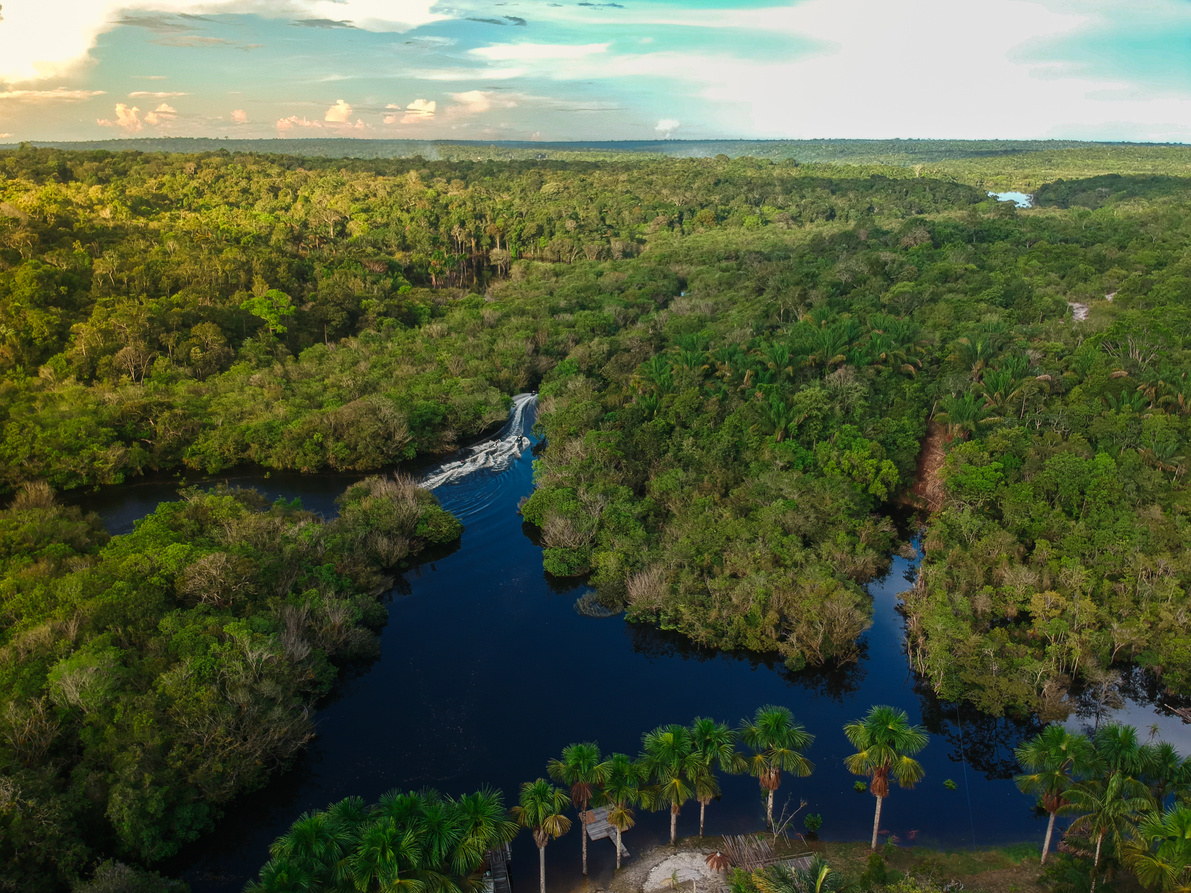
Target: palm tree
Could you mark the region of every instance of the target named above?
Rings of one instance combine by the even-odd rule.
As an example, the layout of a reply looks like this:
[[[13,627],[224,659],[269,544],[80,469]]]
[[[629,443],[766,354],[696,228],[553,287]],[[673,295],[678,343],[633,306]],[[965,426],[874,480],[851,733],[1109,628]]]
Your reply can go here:
[[[250,881],[245,887],[245,893],[301,893],[322,887],[316,887],[309,872],[288,856],[281,855],[274,857],[261,868],[258,880]]]
[[[643,780],[643,771],[641,766],[625,754],[615,752],[606,763],[608,768],[600,794],[601,800],[607,803],[609,808],[609,821],[616,830],[616,869],[620,870],[621,864],[622,833],[635,825],[635,815],[632,807],[641,801],[641,787]]]
[[[1149,787],[1154,800],[1156,809],[1161,809],[1170,794],[1186,783],[1191,770],[1191,761],[1184,761],[1170,743],[1160,741],[1142,746],[1142,768],[1141,779]]]
[[[841,875],[831,869],[821,855],[816,853],[812,858],[807,868],[794,868],[780,863],[753,872],[752,881],[760,893],[835,893],[848,885]]]
[[[669,807],[671,812],[671,825],[670,842],[672,846],[676,844],[676,823],[681,807],[693,794],[691,779],[697,770],[697,758],[693,753],[690,731],[678,723],[653,729],[643,737],[643,753],[640,761],[646,776],[651,783],[650,787],[644,794],[643,801],[651,808]]]
[[[934,417],[937,422],[946,426],[949,434],[953,437],[964,439],[981,434],[992,424],[1002,421],[1001,417],[994,415],[987,404],[980,402],[974,392],[970,391],[961,396],[950,395],[941,399]]]
[[[532,830],[535,843],[539,849],[540,871],[540,893],[545,893],[545,847],[551,839],[556,839],[570,830],[571,822],[562,812],[571,804],[567,794],[544,779],[539,778],[534,781],[522,783],[519,802],[511,811],[519,825]]]
[[[890,791],[890,777],[902,788],[910,788],[925,775],[922,766],[912,757],[926,746],[929,737],[920,725],[912,725],[905,711],[889,706],[879,705],[871,708],[865,718],[844,725],[844,733],[857,752],[845,758],[845,765],[852,774],[870,777],[869,787],[876,798],[876,804],[871,849],[876,850],[883,801]]]
[[[1136,728],[1130,725],[1108,724],[1097,729],[1093,736],[1093,741],[1098,758],[1104,762],[1108,772],[1136,777],[1144,770],[1147,759],[1147,751],[1138,741]]]
[[[1095,890],[1103,845],[1107,841],[1111,857],[1120,857],[1126,839],[1134,829],[1134,817],[1146,809],[1150,802],[1145,786],[1124,772],[1111,770],[1106,774],[1080,782],[1070,788],[1067,795],[1068,803],[1066,810],[1080,813],[1068,829],[1068,834],[1085,835],[1089,841],[1095,840],[1091,883],[1091,893]]]
[[[321,886],[333,880],[343,854],[344,838],[340,836],[324,812],[305,812],[293,823],[289,831],[270,846],[270,855],[281,864],[291,865],[301,873],[308,876],[314,885]]]
[[[416,893],[421,889],[422,883],[409,877],[408,870],[419,864],[422,855],[413,830],[400,830],[393,818],[381,817],[362,830],[357,848],[349,860],[350,879],[359,893],[373,893],[379,891],[394,893],[403,889]],[[408,874],[401,874],[404,868]]]
[[[1143,819],[1138,830],[1138,839],[1125,844],[1124,862],[1144,887],[1166,891],[1182,891],[1191,888],[1191,807],[1176,805],[1161,813],[1153,811]]]
[[[463,820],[453,801],[445,800],[439,792],[428,788],[418,792],[389,791],[378,800],[376,811],[380,817],[391,822],[399,835],[409,833],[417,845],[417,863],[412,866],[407,865],[407,874],[415,884],[435,890],[453,890],[458,888],[457,877],[464,877],[471,869],[456,872],[451,864],[456,859],[463,836]]]
[[[548,775],[557,782],[570,786],[570,797],[581,817],[582,865],[583,874],[587,876],[587,851],[586,812],[593,796],[607,774],[607,764],[601,761],[600,749],[594,741],[569,745],[563,749],[562,759],[551,759],[547,766]]]
[[[773,827],[773,807],[775,793],[781,783],[783,771],[802,777],[810,776],[814,766],[802,753],[815,739],[801,724],[796,722],[790,710],[784,706],[766,705],[758,708],[752,720],[742,720],[739,736],[740,741],[754,752],[747,760],[748,769],[759,781],[760,787],[767,792],[767,823]]]
[[[748,765],[736,749],[737,734],[725,724],[709,718],[697,717],[691,727],[692,748],[698,759],[694,781],[695,795],[700,804],[700,836],[704,835],[705,806],[721,792],[713,770],[717,769],[732,774],[744,771]]]
[[[1014,777],[1016,784],[1023,793],[1036,795],[1039,806],[1048,813],[1049,818],[1041,856],[1041,865],[1047,860],[1057,813],[1066,805],[1065,794],[1074,782],[1076,776],[1084,774],[1095,760],[1095,752],[1090,740],[1084,734],[1073,734],[1060,725],[1051,725],[1016,749],[1017,760],[1028,773]]]
[[[486,788],[462,797],[456,803],[461,825],[462,837],[451,860],[452,871],[459,877],[467,877],[478,869],[489,851],[496,850],[513,840],[519,831],[517,823],[511,819],[505,808],[501,792]]]

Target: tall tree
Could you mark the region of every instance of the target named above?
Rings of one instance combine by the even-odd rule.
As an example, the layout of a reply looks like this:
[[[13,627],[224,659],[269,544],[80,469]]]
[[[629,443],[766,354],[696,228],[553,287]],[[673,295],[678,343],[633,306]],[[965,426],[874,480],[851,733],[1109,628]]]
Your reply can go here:
[[[571,822],[563,813],[571,804],[567,793],[552,785],[546,779],[540,778],[532,782],[523,783],[520,790],[519,805],[512,808],[513,817],[523,827],[531,829],[535,843],[539,849],[540,893],[545,893],[545,847],[551,839],[556,839],[566,833],[571,827]]]
[[[1119,771],[1110,771],[1078,783],[1070,788],[1067,795],[1069,803],[1065,810],[1077,813],[1077,817],[1068,829],[1068,835],[1084,835],[1093,846],[1093,863],[1091,877],[1091,893],[1095,892],[1102,853],[1107,842],[1110,858],[1121,858],[1123,850],[1123,844],[1134,833],[1136,817],[1148,807],[1150,801],[1145,786],[1126,773]]]
[[[1095,749],[1086,735],[1073,733],[1059,725],[1050,725],[1037,735],[1017,748],[1016,757],[1026,773],[1015,777],[1016,784],[1023,793],[1035,795],[1039,805],[1049,816],[1040,862],[1046,864],[1057,814],[1067,803],[1065,796],[1077,777],[1087,772],[1095,759]]]
[[[758,708],[752,720],[743,719],[739,733],[739,740],[754,753],[745,759],[750,773],[758,778],[760,786],[767,794],[767,823],[773,827],[773,809],[775,793],[781,783],[783,771],[799,777],[810,776],[814,765],[801,753],[814,741],[814,736],[806,731],[803,725],[795,721],[792,712],[784,706],[766,705]]]
[[[715,774],[716,769],[732,774],[744,771],[748,765],[736,748],[737,733],[726,725],[709,718],[697,717],[691,727],[692,748],[698,760],[694,782],[695,795],[700,804],[700,837],[704,834],[705,809],[707,804],[721,792]]]
[[[634,806],[641,802],[641,791],[644,775],[641,765],[623,753],[614,753],[607,762],[608,769],[600,793],[601,800],[607,804],[609,809],[609,821],[616,830],[616,867],[618,871],[621,865],[622,834],[635,824]]]
[[[641,764],[650,783],[644,802],[652,808],[669,807],[671,814],[670,844],[676,844],[676,823],[681,807],[693,794],[691,779],[696,772],[698,759],[693,752],[690,731],[682,725],[672,724],[652,730],[643,737],[643,749]]]
[[[845,759],[845,765],[852,774],[870,777],[869,787],[876,799],[871,849],[876,850],[883,800],[889,795],[891,778],[902,788],[912,788],[924,775],[923,766],[912,758],[926,746],[929,737],[920,725],[911,724],[905,711],[887,705],[879,705],[871,708],[864,718],[844,725],[844,733],[856,751]]]
[[[579,814],[581,825],[582,855],[582,872],[587,876],[587,852],[586,813],[593,796],[603,782],[608,768],[606,763],[602,762],[600,750],[594,741],[567,745],[563,750],[561,759],[551,759],[547,766],[548,773],[553,780],[570,786],[570,797]]]

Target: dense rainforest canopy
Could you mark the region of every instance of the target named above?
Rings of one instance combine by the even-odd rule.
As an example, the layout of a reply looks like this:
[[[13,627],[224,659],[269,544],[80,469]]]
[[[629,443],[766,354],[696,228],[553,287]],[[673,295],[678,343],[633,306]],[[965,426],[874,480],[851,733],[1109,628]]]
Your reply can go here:
[[[902,505],[924,509],[926,561],[906,605],[914,665],[938,694],[989,710],[1059,714],[1072,683],[1111,684],[1114,665],[1141,664],[1177,693],[1191,693],[1187,466],[1190,453],[1191,152],[1174,148],[1060,149],[1013,155],[1014,183],[1035,182],[1038,208],[1019,210],[984,194],[998,155],[899,167],[640,155],[560,160],[315,159],[222,152],[188,155],[22,148],[0,154],[0,490],[10,505],[0,513],[0,855],[6,882],[57,889],[103,853],[152,863],[208,827],[220,807],[288,761],[310,732],[305,712],[331,684],[337,664],[367,654],[385,574],[428,542],[454,539],[459,525],[409,482],[377,479],[349,490],[335,522],[243,492],[193,492],[116,538],[51,494],[161,470],[219,471],[245,462],[282,470],[377,470],[453,447],[504,419],[511,394],[540,388],[539,424],[549,440],[524,517],[541,528],[548,572],[589,576],[605,605],[712,646],[779,653],[790,668],[852,660],[871,611],[864,588],[907,536]]]

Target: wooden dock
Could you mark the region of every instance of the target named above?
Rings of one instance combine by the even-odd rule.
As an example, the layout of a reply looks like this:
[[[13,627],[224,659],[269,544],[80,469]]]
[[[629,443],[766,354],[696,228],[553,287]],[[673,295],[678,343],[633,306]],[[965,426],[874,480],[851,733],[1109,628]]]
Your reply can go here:
[[[492,893],[512,893],[508,864],[511,859],[511,849],[507,844],[496,850],[488,851],[487,858],[489,869],[488,876],[484,880],[485,889],[491,889]]]
[[[609,809],[604,807],[589,810],[583,814],[583,819],[589,838],[593,841],[605,839],[611,839],[615,846],[616,840],[616,830],[608,820]],[[622,859],[629,859],[629,852],[622,842],[620,846],[620,854]]]

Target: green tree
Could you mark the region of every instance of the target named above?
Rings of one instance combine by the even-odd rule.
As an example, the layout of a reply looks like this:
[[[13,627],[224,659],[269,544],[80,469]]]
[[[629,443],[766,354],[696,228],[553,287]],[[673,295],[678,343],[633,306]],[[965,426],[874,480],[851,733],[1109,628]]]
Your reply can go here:
[[[290,296],[276,289],[269,289],[261,295],[254,295],[240,304],[240,309],[245,310],[264,321],[270,334],[286,333],[287,329],[281,320],[295,314],[296,309]]]
[[[1085,836],[1093,847],[1093,861],[1091,873],[1091,893],[1095,892],[1102,853],[1107,842],[1110,858],[1118,859],[1122,856],[1123,846],[1135,829],[1137,816],[1149,807],[1149,800],[1145,786],[1124,772],[1111,771],[1079,782],[1068,790],[1066,811],[1077,813],[1077,817],[1068,828],[1068,836]]]
[[[281,855],[274,857],[261,868],[258,879],[249,882],[245,888],[245,893],[303,893],[317,889],[310,874],[293,859],[287,856]]]
[[[456,810],[459,817],[461,838],[451,862],[452,869],[458,876],[465,876],[478,870],[488,852],[504,846],[515,838],[519,830],[517,822],[511,819],[504,805],[503,796],[499,791],[485,788],[461,797],[456,801]]]
[[[692,750],[698,758],[694,783],[695,796],[700,804],[700,836],[704,835],[705,806],[721,792],[715,774],[716,769],[733,774],[744,771],[748,765],[736,748],[737,733],[728,726],[709,718],[697,717],[691,727]]]
[[[643,737],[643,749],[641,764],[650,783],[643,802],[651,808],[669,808],[671,813],[670,844],[676,844],[676,825],[681,806],[694,795],[691,780],[697,769],[698,759],[693,751],[690,731],[682,725],[672,724],[654,729]]]
[[[564,791],[552,785],[545,779],[540,778],[523,784],[520,792],[519,805],[512,808],[513,818],[523,827],[531,829],[535,843],[539,849],[540,893],[545,893],[545,848],[551,839],[556,839],[566,833],[571,827],[571,822],[563,813],[570,805],[570,799]]]
[[[1136,838],[1124,844],[1123,861],[1142,885],[1150,889],[1165,891],[1183,891],[1191,889],[1191,807],[1179,803],[1161,812],[1150,812],[1140,822]]]
[[[911,724],[905,711],[887,705],[879,705],[871,708],[864,718],[844,725],[844,733],[856,752],[845,758],[845,765],[852,774],[866,776],[870,779],[869,788],[876,800],[871,849],[876,850],[883,800],[889,795],[891,778],[902,788],[912,788],[924,775],[923,767],[912,757],[925,747],[929,738],[922,726]]]
[[[409,829],[401,830],[392,818],[383,817],[365,827],[347,866],[352,884],[359,893],[399,893],[404,890],[419,893],[422,884],[408,875],[421,862],[422,854],[415,832]]]
[[[622,834],[635,825],[635,815],[633,807],[641,802],[642,792],[641,787],[644,779],[642,766],[623,753],[614,753],[607,762],[607,770],[600,795],[603,802],[607,803],[609,810],[609,821],[616,830],[616,865],[617,871],[621,866]]]
[[[752,720],[742,720],[738,739],[754,753],[745,759],[750,773],[758,779],[761,789],[766,792],[766,813],[768,826],[773,827],[773,809],[775,793],[781,784],[783,771],[799,777],[810,776],[814,765],[801,753],[813,743],[814,735],[807,732],[802,724],[796,722],[790,710],[784,706],[766,705],[758,708]]]
[[[291,826],[289,831],[270,846],[270,853],[273,858],[286,860],[293,865],[317,887],[329,884],[337,874],[343,854],[345,841],[355,841],[339,831],[324,812],[307,813],[302,814]]]
[[[587,852],[586,813],[593,796],[603,782],[608,770],[607,764],[602,761],[599,747],[594,741],[569,745],[564,748],[561,759],[551,759],[546,767],[549,775],[554,781],[570,786],[570,799],[578,810],[581,824],[582,856],[582,872],[587,876]]]
[[[1016,784],[1023,793],[1035,795],[1039,805],[1049,816],[1040,862],[1045,865],[1049,851],[1056,817],[1066,804],[1065,794],[1077,778],[1090,768],[1095,758],[1095,751],[1091,741],[1085,735],[1072,733],[1060,725],[1051,725],[1016,749],[1016,757],[1026,773],[1015,777]]]
[[[848,887],[848,883],[842,875],[829,867],[821,854],[816,853],[811,858],[810,863],[806,868],[792,867],[781,863],[752,872],[752,881],[760,893],[835,893]]]

